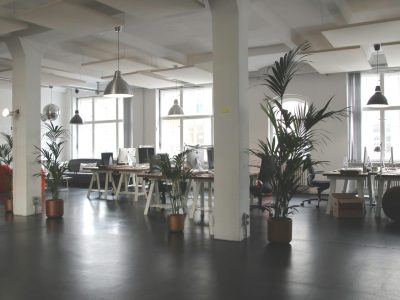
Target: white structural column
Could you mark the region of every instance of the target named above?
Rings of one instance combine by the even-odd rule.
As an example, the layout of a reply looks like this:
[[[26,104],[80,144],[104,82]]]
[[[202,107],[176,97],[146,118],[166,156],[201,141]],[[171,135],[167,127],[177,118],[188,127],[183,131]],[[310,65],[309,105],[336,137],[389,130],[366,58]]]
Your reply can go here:
[[[40,145],[40,108],[41,104],[40,99],[40,81],[41,59],[42,53],[39,48],[26,39],[14,37],[6,41],[13,60],[12,103],[12,110],[19,109],[20,111],[19,116],[13,118],[13,132],[14,144],[13,151],[14,161],[13,192],[14,214],[25,216],[35,214],[35,209],[33,199],[40,196],[40,178],[33,175],[41,169],[35,162],[34,145]]]
[[[214,222],[214,238],[235,241],[241,241],[249,235],[249,166],[248,155],[245,151],[248,147],[248,114],[246,92],[248,85],[248,41],[247,37],[248,27],[248,0],[209,0],[212,16],[213,50],[213,66],[214,120],[215,168],[215,181],[214,185],[215,197]]]

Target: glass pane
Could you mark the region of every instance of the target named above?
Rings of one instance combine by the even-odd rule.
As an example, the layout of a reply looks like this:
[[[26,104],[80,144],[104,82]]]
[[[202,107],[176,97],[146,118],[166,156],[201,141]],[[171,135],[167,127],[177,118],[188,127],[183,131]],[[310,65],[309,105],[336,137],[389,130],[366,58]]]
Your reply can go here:
[[[400,111],[385,111],[385,140],[386,138],[385,145],[385,160],[389,160],[391,157],[391,147],[393,147],[393,152],[394,160],[400,160],[400,135],[398,134],[400,131]]]
[[[183,103],[182,107],[185,115],[211,115],[213,112],[212,93],[212,89],[209,87],[205,88],[183,89]]]
[[[124,135],[123,122],[118,122],[118,131],[119,129],[118,135],[119,133],[118,138],[118,148],[124,148]]]
[[[378,77],[377,74],[363,74],[361,77],[361,105],[364,106],[366,105],[368,101],[375,92],[375,88],[379,83]]]
[[[105,98],[95,98],[95,121],[108,120],[115,120],[116,118],[116,99],[114,98],[109,98],[103,97]]]
[[[123,120],[124,112],[124,99],[122,98],[118,98],[118,120]],[[133,101],[131,100],[129,99],[129,101]]]
[[[380,146],[380,111],[364,111],[362,115],[362,149],[366,147],[368,155],[371,160],[380,160],[380,152],[374,151],[376,147]]]
[[[189,145],[212,145],[211,134],[211,118],[202,118],[200,119],[187,119],[183,121],[183,140],[184,144]]]
[[[180,100],[180,89],[173,89],[171,90],[161,90],[160,93],[160,112],[161,116],[168,116],[168,112],[174,103],[174,99],[178,99],[178,104]]]
[[[105,123],[101,124],[95,124],[95,141],[94,158],[101,158],[101,153],[106,152],[113,152],[114,158],[117,157],[116,148],[117,148],[116,141],[116,123]]]
[[[92,158],[93,156],[92,141],[92,124],[82,124],[84,125],[79,125],[78,132],[78,158]]]
[[[397,101],[398,96],[400,93],[400,73],[396,72],[397,73],[388,73],[384,75],[384,94],[388,101],[389,106],[390,105],[400,105]]]
[[[91,98],[88,98],[84,99],[79,99],[78,101],[78,105],[79,113],[83,120],[83,122],[91,122],[93,118],[92,107],[93,100]]]
[[[181,149],[180,144],[181,144],[180,137],[180,120],[162,120],[161,123],[162,127],[161,142],[162,147],[161,148],[161,152],[165,152],[170,154],[170,156],[174,155],[179,153]]]

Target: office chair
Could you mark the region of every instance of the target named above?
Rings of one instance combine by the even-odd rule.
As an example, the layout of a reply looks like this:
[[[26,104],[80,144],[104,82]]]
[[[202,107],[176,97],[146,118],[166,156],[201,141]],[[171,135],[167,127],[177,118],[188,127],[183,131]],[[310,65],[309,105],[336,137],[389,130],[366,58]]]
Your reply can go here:
[[[316,175],[321,173],[323,172],[316,172],[313,167],[310,163],[307,168],[307,173],[308,171],[307,178],[307,186],[317,188],[317,197],[315,198],[307,199],[302,201],[300,205],[303,207],[305,202],[307,202],[311,205],[311,201],[318,201],[316,208],[317,207],[318,208],[321,201],[326,201],[329,199],[321,198],[321,194],[322,192],[330,187],[330,182],[326,180],[317,180],[315,179]],[[311,159],[309,155],[307,159]]]
[[[160,164],[163,160],[164,162],[169,160],[169,155],[166,153],[160,153],[153,155],[150,160],[150,172],[161,172],[161,168]],[[166,193],[170,191],[172,189],[172,185],[160,179],[159,181],[158,179],[158,187],[162,204],[166,204]]]
[[[250,192],[253,196],[258,198],[258,200],[257,204],[252,204],[250,205],[250,209],[254,209],[255,208],[260,209],[264,211],[266,209],[262,204],[262,198],[263,196],[272,192],[272,187],[270,179],[271,174],[268,163],[266,159],[263,159],[261,163],[260,170],[257,179],[256,184],[250,186]]]

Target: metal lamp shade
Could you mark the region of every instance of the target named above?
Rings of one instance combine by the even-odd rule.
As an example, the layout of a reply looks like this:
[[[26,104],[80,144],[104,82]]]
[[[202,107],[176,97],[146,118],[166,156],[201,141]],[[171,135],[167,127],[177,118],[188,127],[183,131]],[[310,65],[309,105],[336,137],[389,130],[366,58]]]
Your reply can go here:
[[[83,121],[79,114],[79,111],[77,110],[75,110],[75,115],[71,118],[70,123],[70,124],[74,124],[79,125],[83,124]]]
[[[58,106],[54,104],[47,104],[43,109],[43,114],[47,121],[48,120],[53,121],[57,119],[60,113],[60,110]]]
[[[183,115],[184,113],[182,109],[178,104],[178,100],[176,99],[175,98],[173,106],[170,109],[168,113],[168,115]]]
[[[104,91],[104,97],[108,97],[123,98],[132,97],[133,95],[130,90],[130,88],[128,84],[121,76],[121,72],[116,70],[113,78],[112,81],[108,83]]]
[[[376,86],[374,95],[370,98],[367,104],[368,106],[379,107],[383,107],[388,105],[388,102],[385,96],[382,94],[380,86]]]

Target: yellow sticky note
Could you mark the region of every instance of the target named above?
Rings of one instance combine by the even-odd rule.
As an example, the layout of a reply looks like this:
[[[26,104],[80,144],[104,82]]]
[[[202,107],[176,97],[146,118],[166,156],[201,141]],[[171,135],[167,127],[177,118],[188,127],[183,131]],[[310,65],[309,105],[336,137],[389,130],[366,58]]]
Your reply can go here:
[[[222,106],[220,109],[220,113],[229,113],[229,107],[225,105],[226,106]]]

